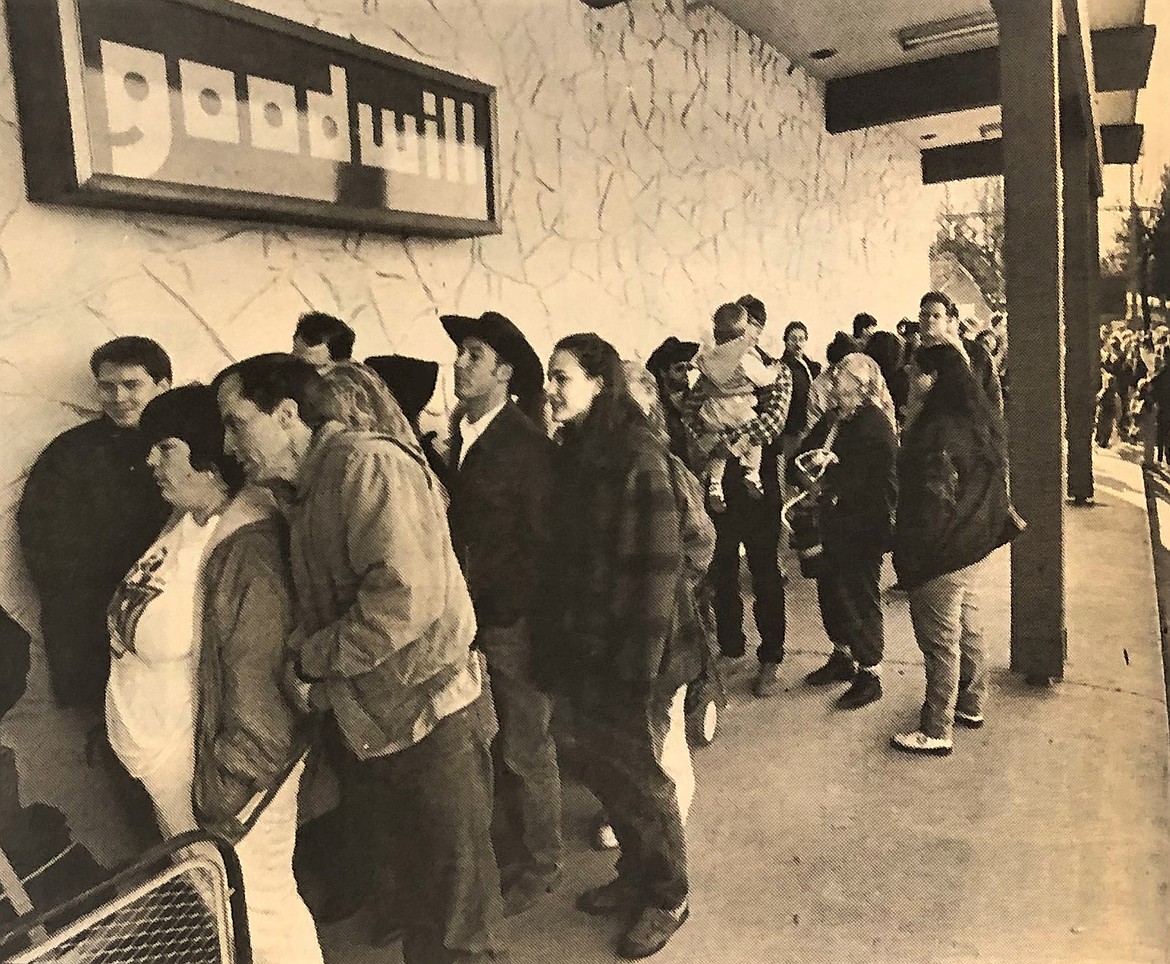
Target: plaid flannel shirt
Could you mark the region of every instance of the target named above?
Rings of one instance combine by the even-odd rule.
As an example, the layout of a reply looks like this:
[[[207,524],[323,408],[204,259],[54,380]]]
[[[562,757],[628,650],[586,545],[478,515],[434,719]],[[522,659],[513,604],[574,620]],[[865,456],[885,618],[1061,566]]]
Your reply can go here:
[[[723,439],[728,445],[745,438],[752,444],[766,447],[777,441],[782,434],[787,419],[792,390],[792,378],[787,366],[771,359],[769,363],[777,372],[776,380],[759,391],[756,417],[744,425],[724,430]],[[690,441],[698,440],[705,431],[698,414],[705,397],[700,382],[688,396],[683,407],[683,423]]]

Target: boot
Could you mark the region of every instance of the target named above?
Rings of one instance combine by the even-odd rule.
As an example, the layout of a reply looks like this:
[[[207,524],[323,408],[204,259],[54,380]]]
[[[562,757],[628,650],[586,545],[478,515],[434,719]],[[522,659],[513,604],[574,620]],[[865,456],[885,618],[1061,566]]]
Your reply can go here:
[[[850,655],[844,650],[835,648],[826,663],[820,668],[809,673],[805,678],[806,685],[815,686],[824,686],[839,682],[848,682],[853,680],[856,670],[854,662]]]
[[[858,671],[851,686],[839,697],[836,703],[837,707],[844,710],[857,709],[870,704],[881,698],[882,694],[881,680],[878,675],[863,668]]]

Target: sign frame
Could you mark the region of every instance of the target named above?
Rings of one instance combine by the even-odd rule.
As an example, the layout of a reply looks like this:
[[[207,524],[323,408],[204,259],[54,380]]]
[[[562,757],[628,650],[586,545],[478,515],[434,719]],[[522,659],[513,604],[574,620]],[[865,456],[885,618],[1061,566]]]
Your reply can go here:
[[[165,6],[189,8],[227,21],[257,27],[286,39],[460,90],[487,99],[487,142],[484,146],[483,188],[486,193],[486,218],[480,219],[382,207],[365,206],[277,194],[118,175],[93,169],[82,85],[83,58],[79,28],[78,0],[5,0],[28,200],[41,203],[244,220],[422,236],[465,237],[501,234],[497,100],[496,87],[227,0],[150,0],[159,18],[166,16]],[[346,169],[373,171],[354,161],[345,164]]]

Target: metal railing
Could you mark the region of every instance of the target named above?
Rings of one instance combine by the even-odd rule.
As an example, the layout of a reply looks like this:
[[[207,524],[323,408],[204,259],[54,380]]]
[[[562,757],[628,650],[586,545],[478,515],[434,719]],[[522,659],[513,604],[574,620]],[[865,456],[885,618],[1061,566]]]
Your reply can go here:
[[[28,911],[0,935],[0,959],[8,964],[241,964],[251,963],[238,860],[229,846],[206,835],[197,833],[180,836],[157,848],[113,878],[58,907],[41,912]]]

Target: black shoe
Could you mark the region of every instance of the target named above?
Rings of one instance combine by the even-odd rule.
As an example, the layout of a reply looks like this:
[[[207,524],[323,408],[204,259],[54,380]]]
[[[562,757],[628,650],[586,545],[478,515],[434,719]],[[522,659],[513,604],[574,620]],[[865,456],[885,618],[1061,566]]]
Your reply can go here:
[[[984,724],[984,719],[982,715],[973,715],[961,713],[956,711],[954,717],[955,724],[965,728],[974,730],[981,729]]]
[[[856,670],[853,660],[843,652],[835,649],[827,661],[822,667],[807,674],[804,681],[806,685],[815,686],[823,686],[838,682],[847,682],[853,680]]]
[[[838,708],[844,710],[858,709],[877,701],[882,695],[882,689],[880,677],[863,669],[858,671],[851,686],[835,701]]]
[[[594,916],[620,914],[632,909],[641,895],[638,889],[628,878],[619,876],[606,884],[586,890],[577,899],[575,904],[578,909]]]
[[[680,907],[674,910],[656,907],[646,907],[620,942],[617,948],[618,956],[624,959],[633,960],[648,957],[663,949],[670,939],[686,921],[689,915],[689,905],[685,900]]]
[[[562,873],[559,868],[552,871],[541,872],[526,870],[503,892],[504,916],[509,917],[515,916],[533,907],[541,898],[555,890],[561,883]]]

